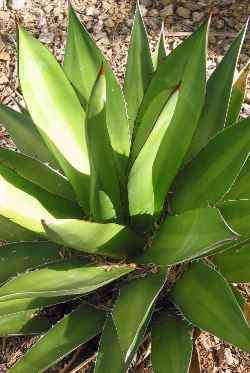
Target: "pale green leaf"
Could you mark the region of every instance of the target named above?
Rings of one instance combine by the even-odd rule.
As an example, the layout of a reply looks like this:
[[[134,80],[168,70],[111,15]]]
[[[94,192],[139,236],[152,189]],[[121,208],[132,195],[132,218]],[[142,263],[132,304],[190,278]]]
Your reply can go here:
[[[158,41],[154,52],[152,57],[154,68],[155,71],[159,65],[165,60],[166,56],[165,38],[164,29],[164,24],[162,24],[162,26]]]

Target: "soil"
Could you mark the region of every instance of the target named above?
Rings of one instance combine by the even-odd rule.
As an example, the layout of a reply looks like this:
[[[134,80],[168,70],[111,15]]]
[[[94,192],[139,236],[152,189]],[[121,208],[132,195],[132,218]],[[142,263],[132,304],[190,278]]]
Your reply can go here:
[[[208,71],[211,73],[221,59],[235,35],[240,29],[250,13],[250,0],[195,1],[155,0],[141,0],[142,10],[150,37],[151,47],[155,46],[162,22],[165,27],[167,51],[171,51],[177,45],[205,19],[212,10],[213,15],[209,43]],[[63,59],[67,21],[67,0],[11,0],[0,0],[0,101],[18,110],[20,104],[24,105],[17,76],[16,55],[16,22],[20,23],[49,47],[60,61]],[[112,65],[119,79],[123,80],[125,64],[135,2],[131,0],[76,0],[72,2],[80,17],[101,48]],[[202,372],[207,373],[250,373],[250,355],[204,332],[198,337],[197,342]],[[0,373],[6,372],[32,345],[38,337],[12,337],[0,340]],[[89,354],[83,349],[79,349],[54,368],[46,372],[89,372],[91,363],[96,356]],[[146,340],[134,362],[131,372],[152,372],[149,359],[150,343]],[[249,29],[244,45],[238,68],[242,68],[250,58],[250,31]],[[13,144],[4,129],[0,127],[0,146],[13,148]],[[248,89],[243,115],[250,115],[250,93]],[[240,286],[248,299],[250,292],[248,287]],[[85,358],[90,355],[89,363]],[[86,365],[81,365],[84,360]]]

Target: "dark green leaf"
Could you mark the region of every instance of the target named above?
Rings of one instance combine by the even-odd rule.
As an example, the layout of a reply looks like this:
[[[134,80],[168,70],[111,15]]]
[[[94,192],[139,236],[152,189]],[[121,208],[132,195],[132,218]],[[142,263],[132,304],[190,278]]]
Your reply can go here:
[[[246,24],[245,26],[233,42],[223,59],[208,81],[206,92],[206,97],[202,113],[191,145],[187,156],[186,157],[187,160],[194,157],[208,142],[211,138],[221,130],[222,130],[225,125],[232,87],[234,75],[238,59],[248,25]]]
[[[85,113],[69,81],[68,81],[55,57],[50,53],[46,47],[20,27],[19,36],[19,76],[24,97],[33,120],[49,149],[53,154],[69,179],[73,186],[80,204],[88,211],[88,186],[89,164],[84,129]]]
[[[172,292],[172,298],[189,321],[203,330],[205,330],[228,342],[233,344],[246,351],[250,352],[250,329],[247,322],[237,301],[230,286],[222,276],[215,270],[201,262],[197,262],[192,264],[177,283]]]
[[[233,247],[220,254],[216,255],[213,260],[219,271],[225,276],[228,281],[236,283],[250,283],[250,242],[245,242],[247,243],[243,243],[237,247]]]
[[[0,337],[4,337],[12,335],[22,335],[39,334],[48,330],[50,325],[47,319],[43,317],[36,316],[36,310],[31,310],[27,311],[19,312],[7,315],[1,316],[0,321]]]
[[[15,241],[13,242],[20,241],[27,241],[36,240],[39,238],[38,237],[35,233],[25,229],[19,225],[13,222],[9,219],[2,216],[0,216],[0,240],[4,240],[10,242]]]
[[[9,372],[14,373],[40,372],[45,370],[54,364],[82,344],[87,342],[98,334],[100,333],[104,320],[104,313],[84,303],[82,305],[70,314],[66,316],[60,321],[41,338],[37,342],[17,363]]]
[[[249,152],[250,140],[250,117],[236,124],[225,129],[212,139],[201,151],[184,169],[178,176],[173,187],[175,193],[171,207],[175,213],[179,213],[191,209],[213,205],[221,199],[231,187],[239,174]]]
[[[152,340],[152,362],[154,373],[166,373],[166,367],[169,372],[174,373],[187,373],[192,354],[192,329],[188,324],[188,323],[180,319],[176,319],[165,314],[161,314],[153,323],[151,336]]]
[[[45,162],[57,169],[59,166],[53,156],[48,149],[31,118],[26,114],[20,113],[0,103],[0,120],[1,124],[5,127],[15,144],[18,149],[27,155],[38,159],[43,162]]]
[[[47,242],[37,241],[39,242],[21,242],[13,243],[1,246],[0,253],[0,283],[5,281],[11,276],[17,275],[19,273],[23,272],[28,269],[33,268],[45,264],[49,262],[54,261],[61,259],[61,251],[60,247],[53,243]]]
[[[237,200],[235,201],[226,201],[222,203],[219,203],[217,206],[227,223],[237,232],[241,235],[244,236],[250,236],[250,200]]]
[[[234,183],[231,188],[224,197],[224,199],[229,200],[246,199],[250,199],[250,159],[248,156],[248,158],[244,164],[239,175]]]
[[[133,26],[128,53],[124,85],[124,93],[127,105],[131,134],[133,131],[134,123],[145,92],[150,81],[153,71],[153,67],[147,34],[140,10],[139,2],[137,3]]]
[[[132,222],[136,225],[145,225],[145,218],[152,216],[157,217],[161,213],[168,190],[180,166],[191,141],[203,104],[205,94],[206,74],[206,63],[205,59],[207,32],[207,23],[200,30],[184,72],[174,116],[170,122],[165,121],[165,130],[162,137],[162,131],[159,130],[159,137],[156,137],[157,127],[151,134],[133,165],[129,177],[129,206],[132,217]],[[187,121],[191,125],[182,127]],[[197,78],[193,79],[194,74]],[[154,141],[150,140],[154,137]]]
[[[157,45],[152,58],[153,60],[154,69],[156,70],[159,65],[165,60],[166,56],[165,38],[164,31],[164,24],[162,24],[162,26],[160,34]]]
[[[67,295],[82,294],[88,293],[113,281],[127,274],[133,270],[126,265],[110,266],[97,266],[82,260],[68,260],[67,262],[55,263],[49,264],[44,268],[25,273],[20,275],[6,283],[0,288],[0,302],[4,300],[18,299],[40,297],[54,297]]]
[[[116,258],[121,258],[135,255],[141,250],[144,245],[144,241],[128,228],[117,224],[111,223],[104,224],[91,222],[80,220],[74,220],[66,219],[64,220],[58,220],[57,222],[46,225],[44,224],[45,229],[48,236],[51,240],[63,245],[82,251],[93,254],[107,255]]]
[[[63,198],[75,201],[75,196],[72,188],[70,184],[65,177],[39,161],[30,157],[14,151],[5,149],[0,149],[0,162],[3,166],[7,167],[15,172],[20,176],[54,195],[59,196]]]
[[[165,266],[174,264],[195,258],[199,256],[206,256],[217,247],[221,246],[226,242],[234,239],[237,237],[224,222],[218,210],[214,208],[202,208],[186,212],[180,215],[168,217],[165,222],[161,225],[159,230],[146,250],[146,252],[134,260],[139,263],[153,263],[161,266]]]

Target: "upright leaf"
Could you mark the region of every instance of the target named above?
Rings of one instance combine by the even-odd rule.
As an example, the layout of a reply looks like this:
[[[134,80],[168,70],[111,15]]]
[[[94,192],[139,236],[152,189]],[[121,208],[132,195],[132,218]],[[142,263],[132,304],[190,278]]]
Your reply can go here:
[[[151,335],[152,341],[152,362],[154,373],[166,373],[166,368],[172,373],[187,373],[192,355],[192,329],[188,324],[188,323],[180,319],[176,319],[163,313],[153,322]]]
[[[12,279],[0,287],[0,301],[9,300],[39,297],[53,297],[78,294],[85,294],[105,285],[132,271],[132,269],[125,265],[120,265],[112,267],[106,266],[96,266],[85,261],[75,259],[57,263],[49,263],[46,267],[33,271],[22,274]]]
[[[248,199],[250,199],[250,158],[248,157],[242,168],[240,173],[232,186],[229,191],[225,194],[224,199],[227,200]]]
[[[89,103],[86,119],[86,133],[88,150],[90,162],[91,177],[90,184],[90,214],[95,221],[109,221],[116,218],[121,221],[122,219],[122,209],[121,192],[118,175],[114,159],[113,150],[110,143],[107,125],[106,112],[106,86],[105,69],[102,67],[92,92]]]
[[[186,160],[193,158],[208,142],[216,134],[225,126],[232,88],[233,80],[238,59],[248,25],[247,23],[245,26],[233,42],[223,59],[208,81],[207,85],[205,102],[203,108],[196,132],[195,133],[188,153],[186,157]]]
[[[49,262],[54,261],[61,259],[60,252],[61,248],[56,244],[45,241],[36,242],[19,242],[3,245],[0,250],[0,283],[5,281],[11,276],[17,275],[19,273],[23,272],[28,269],[33,268],[45,264]]]
[[[24,97],[32,117],[42,137],[73,185],[79,201],[86,211],[88,211],[88,186],[89,164],[85,139],[84,123],[85,119],[85,113],[81,106],[73,89],[53,55],[38,41],[21,28],[19,32],[19,73],[21,85]]]
[[[1,316],[0,321],[0,337],[4,337],[12,335],[25,335],[40,334],[48,330],[50,325],[48,321],[45,317],[36,316],[36,310],[31,310],[27,311],[19,312],[3,316]]]
[[[0,188],[1,192],[0,205],[0,215],[8,219],[12,222],[24,228],[39,234],[43,234],[44,230],[40,220],[45,219],[48,221],[52,221],[56,218],[78,218],[82,217],[83,213],[77,204],[71,201],[52,194],[19,175],[16,171],[6,165],[4,166],[0,163]]]
[[[179,215],[168,217],[165,222],[161,225],[159,230],[151,242],[146,249],[145,253],[137,257],[135,261],[139,263],[153,263],[157,265],[164,266],[171,265],[198,257],[207,255],[216,248],[222,246],[226,242],[234,239],[237,237],[224,222],[218,210],[214,208],[203,208],[185,212]]]
[[[112,312],[112,316],[117,334],[124,361],[126,362],[137,341],[137,340],[140,335],[140,331],[144,324],[165,282],[166,278],[166,271],[161,271],[161,272],[147,276],[147,277],[131,281],[122,287],[120,294],[116,302]]]
[[[228,281],[236,283],[250,283],[250,270],[249,272],[250,264],[250,242],[245,242],[247,243],[243,243],[237,247],[233,247],[220,254],[216,255],[213,260],[218,269]]]
[[[130,160],[131,166],[137,157],[141,149],[145,143],[154,127],[157,120],[167,104],[170,97],[183,80],[183,74],[188,60],[190,56],[190,51],[194,48],[197,41],[201,36],[200,35],[206,24],[203,24],[200,28],[184,41],[166,57],[165,61],[160,64],[153,75],[147,90],[146,90],[135,124],[133,134],[133,139]]]
[[[250,237],[250,200],[238,200],[234,201],[226,201],[218,204],[217,206],[224,218],[227,223],[237,232],[244,237],[245,236],[246,236]]]
[[[127,105],[130,128],[131,134],[133,131],[134,123],[145,92],[149,83],[154,69],[152,62],[150,49],[147,34],[140,10],[139,2],[137,3],[130,43],[128,52],[128,56],[125,75],[124,88],[124,93]]]
[[[232,125],[234,123],[238,121],[240,114],[243,102],[245,97],[250,68],[250,60],[247,65],[241,70],[233,85],[232,90],[229,106],[227,115],[226,126]]]
[[[86,29],[80,22],[71,6],[69,7],[69,26],[65,54],[63,67],[66,75],[73,85],[77,92],[83,107],[86,109],[89,98],[102,63],[106,71],[107,91],[107,102],[106,106],[108,130],[112,147],[115,153],[115,159],[118,171],[123,183],[126,178],[127,159],[130,149],[130,142],[129,127],[125,103],[121,88],[110,66],[105,59],[101,51],[97,46],[94,41],[88,33]]]
[[[9,107],[0,103],[0,121],[7,131],[11,137],[15,144],[18,149],[27,155],[38,159],[43,162],[49,163],[52,167],[59,168],[59,166],[53,156],[49,151],[45,143],[32,120],[27,114],[17,112]]]
[[[200,328],[209,332],[224,340],[237,346],[245,351],[250,351],[250,329],[234,294],[230,286],[222,276],[216,271],[202,262],[197,262],[192,264],[175,286],[172,292],[172,297],[174,301],[189,321]]]
[[[98,334],[100,333],[104,320],[104,315],[103,311],[98,310],[84,303],[81,306],[61,320],[43,336],[38,341],[10,370],[11,373],[20,373],[44,371],[53,365],[81,345],[87,342]]]
[[[250,117],[236,124],[223,130],[209,142],[193,160],[181,171],[176,180],[173,188],[175,193],[172,204],[172,208],[175,213],[179,213],[186,210],[204,206],[213,205],[221,199],[231,187],[239,174],[249,153],[250,139]]]
[[[156,48],[152,57],[154,68],[155,71],[159,65],[165,60],[166,56],[165,38],[164,31],[164,24],[162,24],[162,26],[158,41]]]
[[[163,131],[159,131],[159,138],[155,135],[157,128],[151,134],[133,165],[129,177],[129,208],[135,225],[145,225],[145,217],[157,217],[161,213],[168,190],[181,164],[192,138],[204,100],[206,78],[205,80],[206,67],[205,58],[207,35],[207,24],[204,24],[196,36],[193,49],[185,69],[182,82],[179,91],[178,99],[172,119],[164,118],[165,126]],[[198,78],[193,79],[194,73]],[[188,122],[188,126],[183,125]],[[147,170],[147,174],[145,176],[145,170]]]
[[[88,253],[96,255],[103,255],[118,258],[122,258],[135,255],[141,250],[144,245],[144,241],[131,230],[127,227],[113,223],[107,223],[105,224],[90,222],[82,220],[74,220],[67,219],[63,220],[59,220],[53,223],[47,225],[44,221],[44,228],[49,239],[62,245],[66,246]]]
[[[70,184],[65,177],[46,165],[35,159],[17,152],[10,150],[4,149],[0,149],[0,164],[4,165],[15,172],[20,176],[47,191],[57,196],[74,201],[75,201],[75,197],[74,192]]]

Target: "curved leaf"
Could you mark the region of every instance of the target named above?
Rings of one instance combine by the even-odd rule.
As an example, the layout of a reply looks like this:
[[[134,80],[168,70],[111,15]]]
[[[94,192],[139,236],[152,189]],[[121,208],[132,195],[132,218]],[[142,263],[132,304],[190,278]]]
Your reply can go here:
[[[1,193],[0,204],[0,214],[4,217],[21,226],[38,234],[44,234],[44,230],[40,220],[45,219],[48,221],[52,221],[56,218],[79,218],[83,216],[83,213],[77,204],[72,201],[59,197],[50,193],[26,179],[25,179],[10,168],[0,164],[0,189]]]
[[[152,274],[144,278],[134,280],[125,285],[121,289],[120,294],[114,306],[112,313],[112,317],[117,334],[124,361],[126,363],[140,335],[141,328],[145,328],[144,324],[158,296],[164,285],[167,275],[166,271],[161,271],[158,273]]]
[[[66,262],[55,263],[49,264],[43,268],[22,274],[6,283],[0,288],[0,302],[4,300],[19,299],[37,297],[54,297],[68,295],[88,293],[113,281],[127,274],[133,269],[125,265],[110,266],[97,266],[82,260],[69,260]]]
[[[218,269],[228,281],[235,283],[250,283],[250,243],[246,242],[236,248],[232,248],[227,250],[223,253],[219,254],[214,257],[213,261],[218,268]]]
[[[153,323],[151,336],[152,342],[152,362],[154,373],[166,373],[166,368],[172,373],[187,373],[189,368],[192,355],[192,327],[189,326],[188,323],[180,319],[176,319],[165,314],[161,314]]]
[[[41,43],[21,28],[19,31],[19,76],[24,97],[32,117],[42,137],[71,182],[77,195],[79,201],[84,208],[88,211],[87,201],[88,189],[89,164],[85,139],[85,132],[84,128],[85,114],[72,87],[55,58]]]
[[[197,262],[192,264],[177,283],[172,292],[172,298],[189,321],[200,328],[209,332],[224,340],[237,346],[245,351],[250,352],[250,329],[246,320],[229,284],[226,281],[218,272],[201,262]]]
[[[39,238],[35,233],[25,229],[19,225],[13,222],[9,219],[0,215],[0,240],[2,240],[10,242],[15,241],[13,242],[20,241],[27,241],[36,240]]]
[[[207,83],[206,96],[201,116],[188,153],[185,160],[195,157],[200,150],[207,144],[209,140],[221,130],[222,130],[225,125],[231,94],[234,75],[238,59],[248,25],[248,22],[235,39],[221,62],[217,68],[213,73]]]
[[[53,156],[48,149],[31,118],[26,114],[17,112],[9,107],[0,103],[0,121],[7,131],[11,137],[15,144],[18,149],[27,155],[38,159],[49,164],[56,169],[60,168]]]
[[[223,220],[218,210],[214,208],[202,208],[188,211],[180,215],[168,217],[165,222],[161,225],[159,230],[147,248],[145,253],[135,258],[135,262],[140,263],[153,263],[162,266],[166,266],[178,263],[201,256],[206,256],[216,248],[221,246],[226,242],[237,238],[235,234]]]
[[[63,67],[66,75],[73,85],[77,92],[83,107],[86,109],[92,89],[101,66],[103,64],[106,71],[107,89],[107,106],[106,104],[108,130],[112,147],[115,153],[115,159],[117,167],[122,183],[126,180],[127,159],[130,151],[130,140],[129,127],[125,103],[121,88],[110,66],[105,59],[101,51],[97,46],[85,28],[80,22],[71,6],[69,7],[69,26],[65,54]]]
[[[134,20],[128,53],[124,84],[124,93],[127,105],[131,134],[133,131],[134,123],[145,92],[149,83],[154,69],[152,62],[150,49],[147,34],[141,13],[139,3],[137,2],[136,10]]]
[[[238,76],[233,85],[230,101],[228,109],[226,124],[226,126],[228,126],[238,121],[240,114],[242,105],[245,97],[247,85],[250,69],[250,60],[247,65],[241,70]]]
[[[51,366],[82,344],[86,343],[100,332],[104,321],[104,313],[84,303],[80,307],[65,317],[54,326],[43,336],[38,341],[9,371],[12,373],[25,373],[28,371],[32,373],[43,371]]]
[[[191,209],[213,205],[219,201],[227,192],[231,187],[238,176],[248,156],[250,143],[250,117],[236,124],[223,130],[206,145],[201,151],[184,169],[178,176],[175,181],[173,189],[175,193],[171,207],[175,213],[179,213]]]
[[[117,217],[121,222],[122,218],[121,193],[117,171],[115,165],[113,153],[109,138],[106,117],[106,86],[105,69],[102,67],[91,94],[86,119],[86,134],[88,150],[90,162],[91,177],[90,182],[90,214],[95,221],[109,221]]]
[[[42,163],[37,160],[30,157],[14,151],[5,149],[0,149],[0,162],[3,166],[7,167],[15,172],[20,176],[47,191],[53,194],[70,200],[75,201],[75,196],[72,188],[67,179],[53,169]]]
[[[31,310],[27,311],[19,312],[7,315],[1,316],[0,321],[0,337],[4,337],[12,335],[22,335],[39,334],[48,330],[50,325],[48,321],[45,317],[36,316],[36,310]]]
[[[234,183],[230,189],[223,198],[229,200],[246,199],[250,199],[250,159],[248,156],[248,158],[244,164],[239,175]]]
[[[217,206],[227,223],[237,232],[241,235],[246,236],[250,236],[250,200],[238,200],[234,201],[226,201],[218,204]]]
[[[145,157],[144,152],[150,139],[146,142],[132,168],[129,178],[129,203],[130,213],[135,220],[136,225],[144,224],[145,215],[157,217],[161,213],[168,190],[180,166],[191,141],[203,104],[205,94],[206,74],[206,63],[205,59],[207,34],[207,23],[199,31],[198,35],[188,62],[185,68],[179,94],[178,99],[173,117],[166,129],[163,137],[154,141],[157,151],[152,146],[152,154],[148,150]],[[144,155],[144,159],[143,176],[138,166]],[[147,169],[149,164],[151,175],[144,176],[145,169]],[[136,187],[140,179],[140,188]],[[190,123],[186,127],[185,123]],[[197,78],[193,79],[194,74]]]
[[[112,223],[103,224],[90,222],[81,220],[73,220],[67,219],[65,220],[58,220],[57,222],[49,224],[44,223],[44,227],[47,234],[51,240],[63,245],[88,253],[110,256],[116,258],[122,258],[135,255],[144,246],[144,241],[128,228],[124,226]]]
[[[33,268],[45,264],[49,262],[54,261],[61,259],[61,248],[54,243],[38,241],[39,242],[21,242],[13,243],[1,246],[0,253],[0,283],[5,281],[11,276],[17,275],[19,273],[23,272],[28,269]]]

